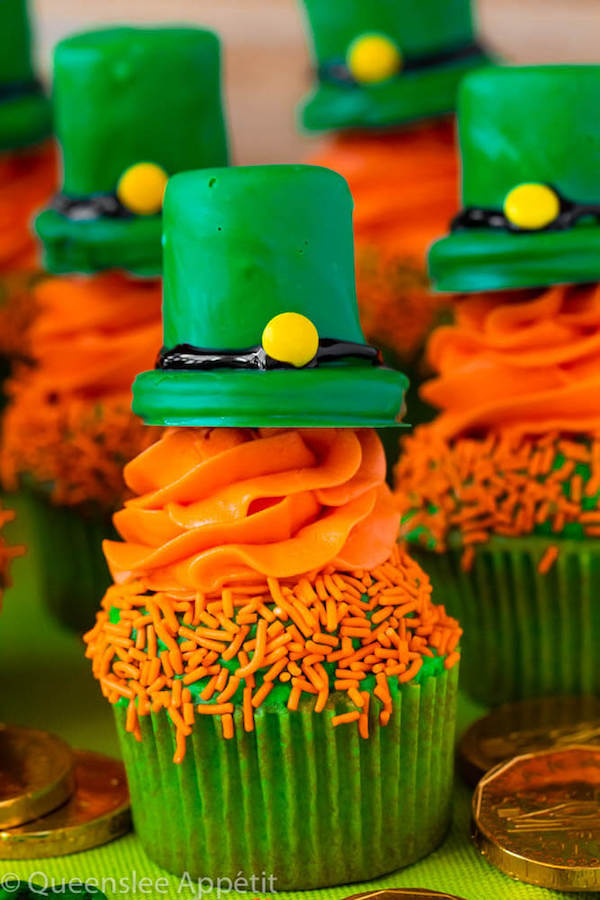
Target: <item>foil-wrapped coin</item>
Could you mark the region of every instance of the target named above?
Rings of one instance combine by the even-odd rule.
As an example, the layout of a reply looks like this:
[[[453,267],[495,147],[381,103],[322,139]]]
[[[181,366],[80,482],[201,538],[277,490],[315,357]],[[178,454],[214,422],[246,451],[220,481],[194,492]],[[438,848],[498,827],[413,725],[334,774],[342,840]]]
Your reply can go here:
[[[460,898],[450,894],[427,889],[413,888],[388,888],[351,895],[343,900],[398,900],[436,900],[462,900]]]
[[[507,875],[522,881],[551,889],[565,891],[600,891],[600,747],[574,746],[518,756],[494,768],[480,780],[473,798],[473,837],[483,856]]]
[[[484,774],[498,764],[518,755],[549,749],[574,745],[600,744],[600,699],[593,696],[558,696],[525,700],[501,706],[471,725],[460,740],[457,751],[459,768],[466,781],[474,786]]]
[[[46,815],[66,802],[74,791],[74,756],[68,745],[58,737],[42,731],[0,724],[0,828],[11,828]]]
[[[75,792],[68,802],[50,814],[15,828],[0,830],[0,859],[27,859],[66,855],[99,846],[125,834],[131,827],[129,796],[124,768],[121,762],[100,754],[87,751],[75,751]]]

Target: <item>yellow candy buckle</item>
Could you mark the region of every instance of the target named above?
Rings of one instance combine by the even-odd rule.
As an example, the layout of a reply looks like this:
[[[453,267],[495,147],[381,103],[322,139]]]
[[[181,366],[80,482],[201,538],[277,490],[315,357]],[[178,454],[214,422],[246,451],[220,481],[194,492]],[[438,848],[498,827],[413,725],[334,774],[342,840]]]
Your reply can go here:
[[[360,35],[353,40],[347,51],[346,60],[349,71],[357,82],[364,84],[373,84],[383,82],[394,76],[402,67],[402,55],[396,44],[389,37],[384,34],[374,32]]]
[[[503,209],[507,220],[513,225],[519,228],[529,230],[539,230],[545,228],[557,218],[560,212],[560,199],[554,190],[545,184],[537,183],[523,183],[512,189],[506,196]]]
[[[310,319],[303,315],[291,311],[274,316],[267,324],[262,334],[262,346],[266,354],[274,360],[290,364],[298,368],[305,366],[313,360],[319,348],[319,337],[317,329]]]
[[[161,212],[165,190],[168,179],[168,175],[162,167],[152,162],[140,162],[131,166],[121,175],[117,187],[117,197],[124,206],[133,213],[139,215],[151,215]]]

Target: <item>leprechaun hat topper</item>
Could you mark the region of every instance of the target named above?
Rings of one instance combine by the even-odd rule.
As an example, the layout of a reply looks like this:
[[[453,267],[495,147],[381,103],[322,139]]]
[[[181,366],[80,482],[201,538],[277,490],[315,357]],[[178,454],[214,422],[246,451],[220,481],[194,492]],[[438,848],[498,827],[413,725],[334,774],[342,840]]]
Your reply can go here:
[[[388,127],[415,120],[437,116],[454,111],[458,84],[465,74],[486,61],[485,55],[475,39],[470,0],[324,0],[303,0],[309,31],[312,35],[313,55],[318,83],[312,95],[306,100],[302,113],[303,125],[310,130]]]
[[[54,57],[54,97],[56,129],[63,155],[64,183],[51,208],[40,214],[35,227],[44,245],[46,269],[55,272],[89,272],[117,267],[141,275],[160,275],[161,268],[162,199],[167,178],[179,171],[228,164],[227,144],[221,102],[219,41],[214,33],[205,30],[177,27],[145,28],[120,27],[75,35],[58,43]]]
[[[208,170],[177,174],[167,185],[164,212],[164,344],[155,370],[138,375],[133,388],[133,410],[149,424],[259,427],[386,426],[398,423],[408,382],[403,374],[384,367],[377,349],[366,344],[359,322],[354,277],[351,194],[345,179],[327,168],[298,165],[279,165]]]
[[[31,55],[31,37],[26,0],[0,0],[0,151],[24,148],[36,144],[49,135],[51,128],[51,108],[50,103],[34,73]]]
[[[463,177],[462,188],[463,209],[452,223],[451,234],[433,245],[429,257],[430,274],[438,290],[463,292],[521,288],[600,280],[600,66],[549,66],[490,68],[468,76],[461,89],[458,115]]]

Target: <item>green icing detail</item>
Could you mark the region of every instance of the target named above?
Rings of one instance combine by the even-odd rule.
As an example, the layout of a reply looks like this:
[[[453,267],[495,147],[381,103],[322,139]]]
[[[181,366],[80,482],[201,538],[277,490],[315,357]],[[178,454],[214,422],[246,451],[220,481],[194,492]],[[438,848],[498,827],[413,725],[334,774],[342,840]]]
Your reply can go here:
[[[109,620],[111,624],[118,624],[120,621],[120,610],[115,607],[111,607],[109,611]]]
[[[568,230],[516,234],[486,229],[471,229],[456,232],[434,243],[429,252],[429,273],[436,290],[442,292],[470,292],[546,286],[551,284],[592,282],[600,279],[600,259],[598,252],[600,241],[600,227],[587,221]]]
[[[409,381],[400,373],[389,369],[358,365],[339,366],[324,365],[316,369],[280,370],[269,372],[218,370],[203,373],[154,370],[138,375],[133,386],[133,411],[148,424],[176,426],[291,427],[391,427],[397,425],[396,419]]]
[[[15,83],[24,82],[35,78],[31,58],[31,32],[27,10],[27,3],[23,0],[2,0],[0,7],[0,87],[8,87]]]
[[[54,96],[56,129],[63,153],[64,171],[63,193],[74,198],[115,191],[122,172],[137,163],[148,161],[160,165],[170,176],[183,170],[228,164],[228,149],[221,103],[219,40],[211,31],[182,27],[148,29],[121,27],[79,34],[59,42],[54,53]],[[160,221],[156,216],[121,219],[106,218],[89,221],[75,221],[54,213],[40,217],[36,229],[47,246],[47,262],[52,271],[90,271],[117,266],[140,274],[157,274],[161,270]]]
[[[138,276],[156,277],[162,273],[161,246],[162,216],[141,216],[128,219],[102,217],[86,221],[73,221],[48,208],[35,219],[35,229],[43,243],[43,263],[46,270],[56,274],[72,272],[93,273],[101,269],[119,268]]]
[[[35,79],[31,56],[31,35],[25,0],[1,0],[0,5],[0,150],[18,149],[35,144],[47,136],[51,128],[51,111],[49,101],[33,83]],[[20,95],[1,100],[3,91],[15,89],[20,85],[30,85],[30,89]]]
[[[475,55],[464,61],[426,72],[409,72],[385,83],[351,88],[334,84],[321,83],[306,101],[301,116],[301,123],[307,130],[316,131],[353,129],[386,128],[452,113],[455,109],[458,87],[465,75],[477,67],[486,64],[487,60],[482,55]]]
[[[167,188],[164,209],[164,345],[170,348],[185,341],[199,347],[241,349],[260,344],[262,333],[270,319],[281,312],[297,312],[309,317],[321,336],[365,343],[359,321],[354,275],[352,226],[352,198],[346,180],[330,170],[314,166],[284,165],[243,167],[183,173],[172,179]]]
[[[158,164],[170,175],[190,169],[224,164],[227,160],[227,147],[221,104],[219,41],[212,32],[191,28],[164,28],[150,29],[119,27],[80,34],[59,42],[54,53],[54,97],[57,133],[62,147],[64,162],[64,193],[79,196],[114,190],[122,173],[133,164],[146,160]]]
[[[287,165],[207,170],[176,175],[167,186],[164,209],[164,346],[169,349],[184,343],[216,351],[241,350],[260,344],[264,327],[274,316],[289,311],[309,316],[321,337],[365,344],[359,321],[354,276],[351,193],[344,179],[327,168]],[[134,384],[134,411],[151,424],[267,426],[271,425],[364,427],[394,425],[400,413],[408,381],[401,373],[349,359],[312,368],[267,371],[223,369],[204,371],[157,370],[139,375]]]
[[[508,191],[525,181],[551,185],[568,200],[581,203],[600,203],[600,184],[596,175],[600,167],[600,127],[597,112],[600,83],[600,66],[577,66],[492,67],[467,76],[460,90],[458,114],[463,180],[463,205],[501,210]],[[481,228],[458,231],[434,245],[430,252],[430,275],[439,291],[472,291],[539,286],[560,283],[597,281],[600,277],[598,250],[600,227],[583,219],[569,230],[518,234]]]
[[[468,45],[474,40],[470,0],[376,0],[366,3],[361,0],[304,0],[308,27],[311,34],[315,67],[344,61],[349,45],[360,35],[371,32],[381,33],[391,38],[406,58],[417,58]],[[481,53],[476,52],[464,60],[443,63],[412,72],[402,73],[385,83],[366,85],[343,85],[321,81],[306,102],[302,114],[304,127],[316,130],[353,128],[384,127],[443,114],[454,110],[458,85],[465,74],[487,61]]]

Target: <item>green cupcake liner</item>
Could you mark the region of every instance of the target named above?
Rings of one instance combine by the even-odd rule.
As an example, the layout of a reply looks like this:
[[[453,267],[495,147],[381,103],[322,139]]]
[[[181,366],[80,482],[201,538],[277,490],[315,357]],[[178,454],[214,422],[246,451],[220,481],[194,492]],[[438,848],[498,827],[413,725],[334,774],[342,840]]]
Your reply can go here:
[[[296,713],[267,702],[255,712],[255,732],[244,733],[241,709],[235,709],[235,738],[224,740],[220,722],[212,716],[197,716],[182,765],[174,765],[175,731],[165,711],[140,718],[142,742],[125,732],[126,709],[115,707],[116,723],[129,782],[135,827],[149,858],[174,874],[188,873],[193,878],[275,877],[267,891],[317,888],[371,879],[410,864],[433,850],[443,840],[450,820],[453,773],[453,747],[458,674],[456,667],[425,679],[422,684],[403,684],[394,691],[394,711],[387,727],[378,725],[379,701],[373,700],[370,708],[369,739],[361,739],[355,723],[332,727],[331,716],[350,710],[346,696],[335,694],[324,712],[315,714],[311,700],[302,701]]]
[[[74,631],[82,633],[93,626],[100,599],[111,582],[109,571],[102,551],[102,540],[116,536],[109,516],[87,515],[77,507],[56,506],[43,496],[33,491],[24,489],[18,492],[3,495],[3,503],[7,508],[15,510],[17,517],[12,528],[13,541],[24,544],[31,564],[36,567],[38,587],[42,599],[61,624]]]
[[[496,537],[477,547],[471,572],[461,571],[461,550],[451,550],[443,554],[411,547],[411,553],[431,577],[437,602],[444,604],[449,614],[458,618],[463,628],[461,670],[461,687],[475,699],[490,706],[531,697],[563,693],[599,693],[600,686],[600,541],[575,541],[531,536],[515,538]],[[547,574],[538,573],[538,565],[548,547],[555,545],[561,549],[558,558]]]

